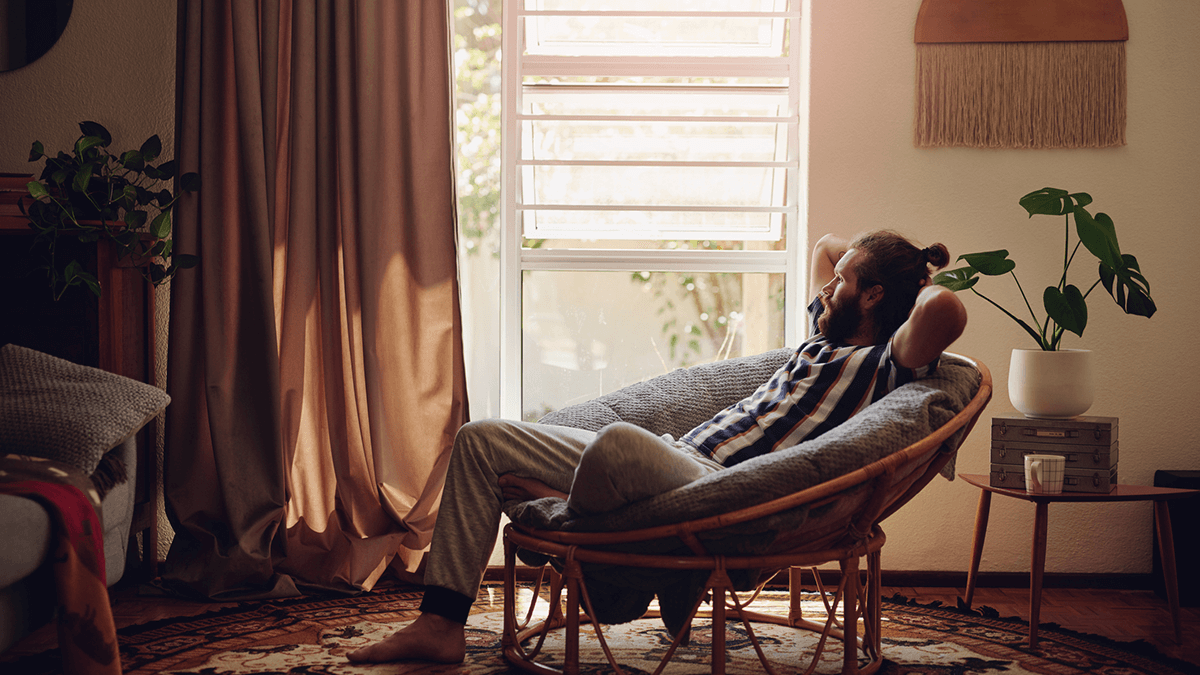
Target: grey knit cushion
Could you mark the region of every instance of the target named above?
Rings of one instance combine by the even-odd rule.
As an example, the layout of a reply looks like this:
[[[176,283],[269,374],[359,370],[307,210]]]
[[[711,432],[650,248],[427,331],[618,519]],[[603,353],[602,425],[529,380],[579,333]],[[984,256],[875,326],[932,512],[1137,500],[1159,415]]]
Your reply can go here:
[[[11,453],[42,457],[74,465],[89,474],[94,472],[103,454],[136,432],[167,405],[171,399],[165,392],[153,386],[95,368],[83,366],[27,348],[8,344],[0,347],[0,454]]]

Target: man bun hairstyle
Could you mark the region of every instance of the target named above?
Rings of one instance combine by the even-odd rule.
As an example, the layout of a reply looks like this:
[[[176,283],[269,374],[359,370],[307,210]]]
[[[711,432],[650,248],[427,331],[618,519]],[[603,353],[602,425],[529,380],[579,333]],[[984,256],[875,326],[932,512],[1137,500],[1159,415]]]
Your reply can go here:
[[[921,249],[898,233],[886,229],[858,235],[848,247],[858,250],[854,266],[861,292],[880,285],[884,293],[882,301],[876,304],[873,317],[876,330],[876,343],[887,340],[906,320],[921,289],[929,283],[932,271],[943,268],[949,263],[950,255],[946,246],[939,242]]]
[[[922,250],[925,257],[925,261],[936,270],[943,268],[949,263],[949,252],[946,246],[940,243],[936,243]]]

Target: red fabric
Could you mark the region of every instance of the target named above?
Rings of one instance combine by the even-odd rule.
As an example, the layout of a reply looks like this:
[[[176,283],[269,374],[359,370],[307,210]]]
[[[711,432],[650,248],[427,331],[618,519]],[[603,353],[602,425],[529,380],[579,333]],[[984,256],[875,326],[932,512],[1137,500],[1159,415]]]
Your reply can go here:
[[[52,565],[56,584],[58,629],[64,672],[74,674],[110,673],[120,675],[121,667],[116,632],[107,592],[102,531],[98,515],[88,498],[82,491],[72,485],[30,480],[17,480],[10,482],[0,482],[0,493],[19,495],[39,502],[49,513],[54,526],[52,552],[46,563]]]

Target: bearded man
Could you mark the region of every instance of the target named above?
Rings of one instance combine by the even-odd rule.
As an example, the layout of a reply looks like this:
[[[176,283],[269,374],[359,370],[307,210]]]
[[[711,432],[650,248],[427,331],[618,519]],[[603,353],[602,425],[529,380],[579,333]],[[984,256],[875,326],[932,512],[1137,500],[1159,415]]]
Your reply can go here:
[[[456,437],[434,535],[424,574],[426,588],[419,618],[382,641],[349,654],[350,661],[371,662],[417,659],[456,663],[465,658],[465,624],[495,542],[504,501],[554,496],[566,499],[569,508],[582,516],[604,512],[665,492],[758,455],[793,446],[832,429],[895,388],[934,372],[943,351],[966,329],[966,311],[953,292],[930,283],[931,270],[945,267],[950,255],[943,244],[920,248],[894,232],[880,231],[857,236],[852,242],[827,234],[813,247],[809,292],[817,291],[808,309],[811,335],[770,378],[753,393],[678,439],[655,436],[633,424],[615,423],[597,432],[507,420],[482,420],[464,425]]]

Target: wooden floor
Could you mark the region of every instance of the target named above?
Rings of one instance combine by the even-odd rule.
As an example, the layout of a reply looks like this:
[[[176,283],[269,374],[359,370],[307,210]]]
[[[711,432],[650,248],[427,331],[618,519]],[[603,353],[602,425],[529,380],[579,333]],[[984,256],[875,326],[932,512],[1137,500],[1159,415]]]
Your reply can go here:
[[[1040,621],[1056,623],[1070,630],[1101,635],[1120,641],[1143,640],[1152,644],[1163,654],[1200,665],[1200,607],[1184,607],[1182,613],[1184,634],[1182,644],[1174,642],[1172,624],[1166,602],[1149,590],[1057,589],[1045,589]],[[112,593],[114,617],[118,628],[150,621],[197,614],[230,606],[235,603],[199,603],[170,598],[139,595],[137,587],[119,585]],[[1002,617],[1016,616],[1028,620],[1028,590],[1016,588],[981,588],[976,591],[975,606],[985,605],[996,609]],[[954,607],[964,589],[945,588],[884,587],[883,598],[898,594],[925,604],[936,600]],[[36,653],[53,648],[56,642],[53,626],[45,626],[0,656],[0,664],[23,654]]]
[[[1155,646],[1162,654],[1200,665],[1200,607],[1185,607],[1181,609],[1183,643],[1175,643],[1173,626],[1166,600],[1149,590],[1071,589],[1052,588],[1043,590],[1039,624],[1054,623],[1073,631],[1100,635],[1119,641],[1143,640]],[[995,608],[1001,617],[1015,617],[1029,621],[1029,592],[1027,588],[978,588],[972,603],[976,609],[984,605]],[[882,594],[885,598],[897,593],[924,604],[936,600],[953,607],[966,590],[961,588],[919,588],[885,587]]]

